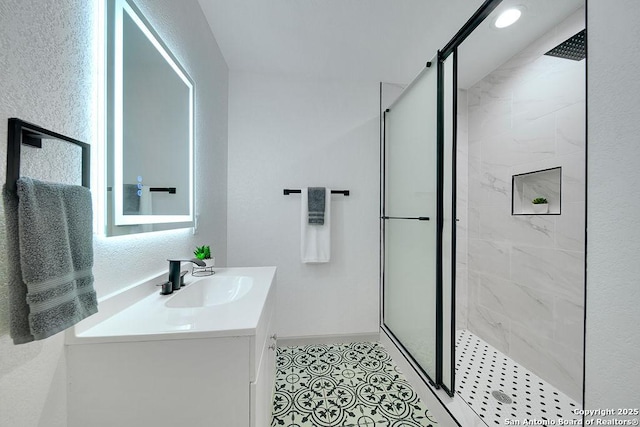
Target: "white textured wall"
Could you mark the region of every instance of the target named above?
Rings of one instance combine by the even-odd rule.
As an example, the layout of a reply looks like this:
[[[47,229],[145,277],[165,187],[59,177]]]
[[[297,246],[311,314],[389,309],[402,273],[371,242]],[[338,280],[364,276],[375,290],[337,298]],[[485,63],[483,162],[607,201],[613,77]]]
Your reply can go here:
[[[228,260],[232,266],[273,265],[278,266],[277,331],[281,337],[378,332],[379,162],[379,83],[369,83],[311,80],[235,72],[230,75],[229,120]],[[282,189],[322,186],[337,189],[350,189],[351,196],[332,195],[331,216],[331,262],[314,266],[300,262],[300,195],[283,196]]]
[[[175,231],[114,238],[95,237],[95,285],[99,295],[104,295],[167,268],[165,259],[170,255],[189,254],[195,244],[211,243],[220,263],[226,263],[226,143],[228,70],[196,1],[138,0],[139,6],[196,82],[196,138],[198,161],[198,209],[201,213],[199,235],[194,237],[187,231]],[[73,0],[3,0],[0,4],[0,158],[0,176],[5,177],[7,118],[17,117],[90,143],[95,141],[96,102],[95,93],[96,78],[94,22],[96,2]],[[66,423],[66,363],[64,355],[64,334],[59,334],[46,340],[19,346],[13,345],[8,334],[8,316],[4,214],[0,209],[0,426],[29,426],[64,427]]]
[[[581,399],[583,342],[585,175],[585,61],[574,61],[543,55],[549,50],[584,28],[584,10],[580,10],[557,27],[468,89],[468,329],[576,400]],[[512,176],[562,166],[562,215],[512,215]],[[541,187],[538,194],[551,199],[550,189]]]
[[[638,408],[640,404],[640,309],[640,225],[638,187],[640,180],[640,80],[637,73],[640,68],[640,28],[637,24],[640,20],[640,3],[636,0],[615,0],[607,1],[591,0],[588,4],[588,125],[587,266],[586,385],[585,405],[587,409],[610,408]]]

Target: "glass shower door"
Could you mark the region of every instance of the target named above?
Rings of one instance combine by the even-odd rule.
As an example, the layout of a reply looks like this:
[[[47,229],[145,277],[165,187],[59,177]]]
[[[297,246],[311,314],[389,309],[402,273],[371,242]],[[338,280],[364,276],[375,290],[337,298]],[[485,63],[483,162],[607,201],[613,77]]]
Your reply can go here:
[[[437,275],[436,269],[437,251],[436,209],[437,203],[436,125],[437,119],[437,68],[433,66],[424,70],[390,107],[385,113],[384,119],[383,200],[383,247],[384,253],[383,276],[383,324],[433,383],[437,377],[437,331],[436,327]]]

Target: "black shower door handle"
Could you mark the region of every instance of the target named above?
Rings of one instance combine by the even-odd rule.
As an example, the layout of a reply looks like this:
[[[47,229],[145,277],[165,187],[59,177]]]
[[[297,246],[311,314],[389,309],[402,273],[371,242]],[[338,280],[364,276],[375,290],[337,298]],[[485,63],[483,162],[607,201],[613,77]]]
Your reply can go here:
[[[417,217],[405,217],[387,216],[382,216],[381,219],[396,219],[411,220],[428,221],[431,219],[430,218],[425,216]]]

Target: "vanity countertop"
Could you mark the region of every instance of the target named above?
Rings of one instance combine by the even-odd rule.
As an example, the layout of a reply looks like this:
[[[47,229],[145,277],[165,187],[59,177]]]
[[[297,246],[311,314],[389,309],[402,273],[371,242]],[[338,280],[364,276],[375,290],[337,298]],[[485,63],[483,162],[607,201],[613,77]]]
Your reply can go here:
[[[101,299],[99,303],[99,313],[85,320],[67,331],[67,345],[109,342],[122,342],[243,336],[254,335],[264,307],[270,293],[275,277],[276,267],[242,267],[240,268],[215,268],[215,275],[202,277],[185,276],[185,288],[168,295],[160,295],[159,289],[153,282],[159,279],[153,279],[118,294]],[[211,278],[211,286],[216,286],[216,279],[221,281],[237,278],[253,283],[249,290],[241,297],[233,301],[209,306],[195,307],[171,307],[172,303],[166,304],[173,298],[184,297],[191,286],[202,280]]]

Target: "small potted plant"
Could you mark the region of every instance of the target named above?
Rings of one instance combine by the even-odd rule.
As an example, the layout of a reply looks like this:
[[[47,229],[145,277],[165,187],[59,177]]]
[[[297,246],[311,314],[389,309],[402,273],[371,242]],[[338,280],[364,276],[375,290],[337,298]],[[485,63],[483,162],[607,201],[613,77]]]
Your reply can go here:
[[[200,260],[204,261],[207,265],[207,267],[213,267],[215,264],[215,257],[211,256],[210,245],[204,245],[202,246],[197,246],[194,252],[195,257]]]
[[[211,275],[215,273],[213,269],[215,262],[215,257],[212,257],[210,247],[209,245],[205,245],[201,246],[197,246],[193,253],[196,258],[206,263],[204,267],[193,265],[192,276],[206,276]]]
[[[532,200],[532,205],[534,213],[539,214],[544,214],[548,213],[548,202],[546,198],[542,197],[537,197]]]

